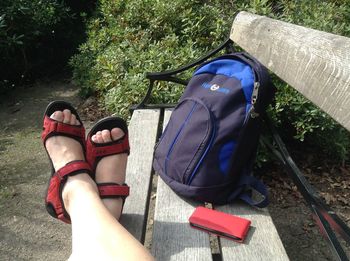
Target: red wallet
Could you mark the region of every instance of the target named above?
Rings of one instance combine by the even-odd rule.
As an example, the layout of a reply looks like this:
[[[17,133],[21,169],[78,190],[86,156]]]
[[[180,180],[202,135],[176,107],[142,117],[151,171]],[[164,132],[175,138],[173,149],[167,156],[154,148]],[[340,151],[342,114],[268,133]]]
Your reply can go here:
[[[191,227],[202,230],[223,237],[239,242],[243,242],[248,231],[251,223],[251,221],[243,218],[226,213],[203,207],[197,207],[189,219]]]

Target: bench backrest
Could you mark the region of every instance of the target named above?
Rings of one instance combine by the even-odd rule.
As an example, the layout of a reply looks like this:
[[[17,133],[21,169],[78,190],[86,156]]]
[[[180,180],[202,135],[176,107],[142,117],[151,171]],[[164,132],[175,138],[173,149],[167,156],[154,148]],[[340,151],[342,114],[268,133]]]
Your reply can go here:
[[[261,16],[245,12],[240,12],[235,19],[231,30],[230,37],[234,42],[256,58],[270,70],[302,94],[343,126],[350,131],[350,39],[346,37],[336,35],[303,27]]]

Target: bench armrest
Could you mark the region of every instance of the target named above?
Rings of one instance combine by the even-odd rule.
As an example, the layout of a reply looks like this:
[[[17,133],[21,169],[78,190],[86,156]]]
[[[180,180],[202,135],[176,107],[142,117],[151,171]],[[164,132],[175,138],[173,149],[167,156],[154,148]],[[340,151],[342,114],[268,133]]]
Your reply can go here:
[[[146,72],[146,78],[150,80],[149,87],[146,94],[141,102],[137,105],[133,105],[130,109],[132,111],[136,109],[151,108],[166,108],[173,107],[173,104],[147,104],[151,96],[152,91],[155,81],[166,81],[181,84],[185,86],[188,84],[188,80],[186,80],[176,77],[177,74],[183,72],[200,64],[211,57],[216,54],[220,51],[225,48],[227,52],[233,52],[233,45],[232,47],[233,42],[229,37],[219,46],[205,55],[193,62],[183,66],[177,69],[160,72]]]

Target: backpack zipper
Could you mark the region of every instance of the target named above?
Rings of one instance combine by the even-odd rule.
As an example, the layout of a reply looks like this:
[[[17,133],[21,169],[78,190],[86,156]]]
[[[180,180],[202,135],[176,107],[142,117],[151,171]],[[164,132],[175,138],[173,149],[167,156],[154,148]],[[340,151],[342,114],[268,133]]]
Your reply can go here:
[[[260,88],[260,83],[257,81],[255,81],[254,84],[251,100],[252,107],[250,111],[250,115],[252,119],[253,118],[259,117],[259,113],[256,112],[254,106],[256,102],[258,96],[259,86]]]
[[[200,159],[197,163],[188,180],[186,183],[188,185],[190,185],[197,171],[203,160],[208,153],[209,149],[211,148],[214,141],[215,136],[216,134],[216,130],[215,123],[211,114],[210,113],[212,129],[211,133],[210,140],[203,154],[201,155]]]
[[[169,160],[169,158],[176,143],[180,135],[186,124],[191,117],[197,105],[197,104],[195,101],[191,109],[191,110],[188,114],[185,120],[182,124],[176,135],[176,136],[169,149],[165,158],[164,170],[166,175],[167,175],[167,164]]]

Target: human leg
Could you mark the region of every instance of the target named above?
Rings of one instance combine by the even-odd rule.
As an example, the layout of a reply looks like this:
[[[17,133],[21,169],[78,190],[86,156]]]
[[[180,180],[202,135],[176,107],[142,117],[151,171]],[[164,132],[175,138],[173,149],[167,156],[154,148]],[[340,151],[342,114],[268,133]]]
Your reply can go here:
[[[71,218],[72,226],[72,254],[70,260],[154,260],[148,252],[115,218],[109,211],[99,197],[96,186],[90,177],[86,175],[76,175],[78,176],[69,177],[63,191],[63,197],[65,206]]]
[[[74,260],[141,260],[151,260],[153,259],[146,249],[122,226],[108,210],[100,199],[96,185],[87,173],[80,173],[79,175],[69,176],[62,190],[62,197],[65,208],[69,215],[72,223],[72,242],[73,246],[71,259]],[[46,148],[56,170],[72,161],[79,160],[84,160],[84,154],[80,143],[68,137],[58,136],[54,136],[47,139],[45,143]],[[67,110],[62,111],[57,111],[50,117],[56,121],[72,125],[80,125],[74,114]],[[112,199],[116,207],[121,209],[121,200]]]

